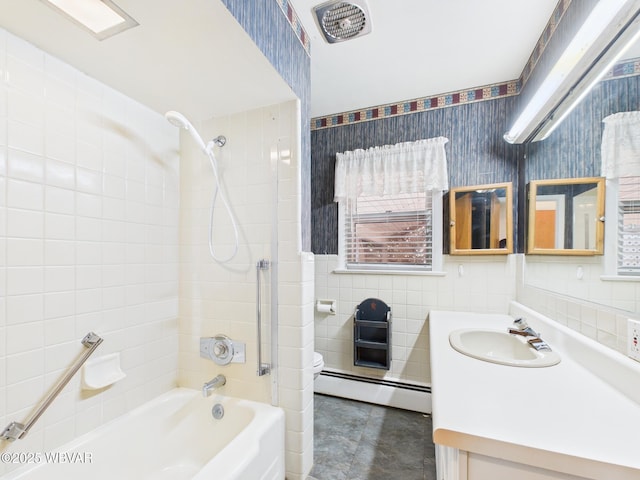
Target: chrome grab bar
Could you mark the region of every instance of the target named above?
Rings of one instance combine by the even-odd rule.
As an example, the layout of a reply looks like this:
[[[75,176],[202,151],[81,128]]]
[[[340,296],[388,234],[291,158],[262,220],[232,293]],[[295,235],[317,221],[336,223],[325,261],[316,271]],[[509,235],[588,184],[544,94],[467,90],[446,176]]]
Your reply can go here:
[[[269,261],[263,258],[256,263],[256,306],[257,328],[257,346],[258,358],[257,362],[258,364],[257,375],[262,376],[270,373],[270,364],[266,363],[262,363],[262,352],[261,329],[261,285],[260,274],[261,270],[268,270],[270,265]]]
[[[12,441],[23,438],[42,415],[85,362],[93,353],[104,339],[90,331],[81,341],[82,345],[88,349],[76,362],[49,394],[28,421],[23,424],[15,421],[6,426],[0,435],[1,439]]]

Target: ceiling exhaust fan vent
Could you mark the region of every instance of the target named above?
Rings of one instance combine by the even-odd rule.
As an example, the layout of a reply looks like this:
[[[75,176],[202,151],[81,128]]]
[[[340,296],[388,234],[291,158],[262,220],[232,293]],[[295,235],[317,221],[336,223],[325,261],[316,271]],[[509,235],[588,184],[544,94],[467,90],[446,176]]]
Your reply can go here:
[[[314,7],[317,22],[320,29],[328,43],[335,43],[359,37],[371,32],[371,20],[366,3],[362,0],[358,1],[346,2],[339,0],[334,0]]]

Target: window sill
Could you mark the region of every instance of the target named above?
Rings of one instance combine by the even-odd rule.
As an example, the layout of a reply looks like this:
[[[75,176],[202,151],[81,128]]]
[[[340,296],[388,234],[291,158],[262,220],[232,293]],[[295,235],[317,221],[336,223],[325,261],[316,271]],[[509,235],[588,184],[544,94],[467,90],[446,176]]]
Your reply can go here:
[[[337,268],[331,272],[335,274],[363,274],[386,275],[396,275],[419,276],[433,276],[442,277],[446,275],[446,272],[442,271],[426,271],[404,270],[388,270],[366,269],[351,269]]]
[[[630,276],[620,275],[601,275],[599,279],[603,281],[626,282],[640,282],[640,276],[628,275]]]

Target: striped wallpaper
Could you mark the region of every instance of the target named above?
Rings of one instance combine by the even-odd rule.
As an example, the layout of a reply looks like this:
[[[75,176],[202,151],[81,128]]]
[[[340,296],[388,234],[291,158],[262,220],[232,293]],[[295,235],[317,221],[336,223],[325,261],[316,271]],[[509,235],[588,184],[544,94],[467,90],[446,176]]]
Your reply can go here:
[[[333,200],[333,169],[336,152],[443,135],[450,139],[447,150],[451,186],[512,181],[519,211],[523,209],[524,190],[517,187],[533,179],[598,175],[599,168],[599,144],[601,136],[601,119],[609,113],[639,109],[638,83],[640,78],[640,59],[620,63],[564,123],[546,141],[518,147],[506,144],[502,138],[518,108],[532,93],[575,29],[597,0],[560,0],[519,79],[507,82],[336,114],[320,118],[310,119],[310,51],[309,38],[288,0],[249,2],[238,0],[222,0],[300,99],[302,111],[302,249],[320,253],[337,253],[337,210]],[[523,215],[516,215],[515,226],[521,224]],[[516,238],[523,236],[521,225]]]
[[[341,127],[314,130],[311,135],[312,155],[311,175],[312,179],[311,214],[312,218],[312,252],[320,254],[337,254],[337,206],[333,201],[335,153],[356,149],[441,136],[449,138],[446,149],[451,187],[466,185],[511,181],[517,184],[517,165],[521,147],[508,144],[501,138],[507,128],[506,120],[509,112],[515,108],[516,97],[506,97],[488,101],[464,104],[451,108],[443,108],[346,125]]]
[[[311,162],[310,143],[310,118],[311,68],[309,52],[308,37],[302,28],[288,0],[264,0],[248,2],[244,0],[222,0],[227,8],[250,36],[277,71],[298,97],[301,103],[301,148],[302,152],[301,165],[301,203],[302,247],[303,251],[311,251],[311,218],[310,211],[311,179],[310,166]]]
[[[611,114],[620,112],[640,110],[640,75],[627,76],[623,74],[618,77],[600,82],[581,103],[545,141],[527,144],[527,158],[524,171],[526,181],[544,179],[600,176],[601,153],[600,149],[603,129],[602,119]],[[639,60],[625,62],[629,65],[637,65]],[[625,68],[619,70],[624,72]]]
[[[441,109],[312,131],[311,139],[312,151],[312,189],[311,193],[312,251],[318,254],[337,254],[337,207],[333,200],[335,153],[354,149],[434,137],[442,135],[450,139],[446,147],[451,187],[509,181],[514,183],[514,216],[516,251],[522,251],[524,234],[524,185],[533,179],[570,178],[599,175],[602,120],[607,115],[623,111],[640,110],[640,75],[628,75],[629,68],[621,68],[619,76],[601,82],[545,141],[519,146],[507,144],[501,137],[507,128],[511,114],[517,109],[517,96]],[[640,61],[632,60],[627,65],[637,65]]]

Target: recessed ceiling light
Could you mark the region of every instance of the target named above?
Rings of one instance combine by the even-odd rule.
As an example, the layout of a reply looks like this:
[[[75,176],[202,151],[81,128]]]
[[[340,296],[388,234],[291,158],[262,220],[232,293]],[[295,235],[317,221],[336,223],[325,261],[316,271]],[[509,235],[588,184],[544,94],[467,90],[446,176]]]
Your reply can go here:
[[[130,28],[137,26],[139,23],[130,16],[110,0],[40,0],[65,16],[78,25],[86,29],[100,41]]]

